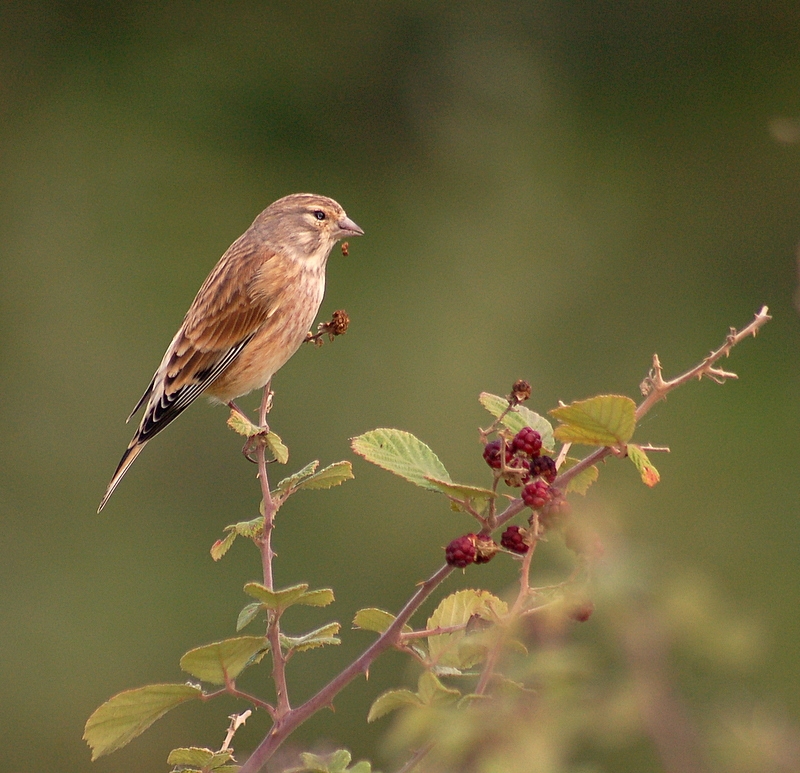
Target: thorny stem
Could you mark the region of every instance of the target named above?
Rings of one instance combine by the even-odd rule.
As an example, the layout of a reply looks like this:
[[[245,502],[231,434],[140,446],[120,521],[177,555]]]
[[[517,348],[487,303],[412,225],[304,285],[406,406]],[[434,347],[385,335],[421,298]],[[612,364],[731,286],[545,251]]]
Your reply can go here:
[[[264,511],[264,527],[260,540],[264,585],[270,590],[274,590],[274,583],[272,562],[275,555],[271,545],[276,507],[271,495],[267,470],[265,443],[258,443],[256,450],[256,457]],[[288,687],[286,679],[286,660],[281,647],[280,634],[280,623],[278,613],[268,611],[267,638],[269,642],[273,667],[272,674],[276,695],[275,715],[279,718],[291,710],[288,694]],[[259,428],[264,432],[268,432],[267,415],[271,406],[272,394],[269,381],[265,386],[259,411]]]
[[[445,564],[420,586],[389,627],[354,661],[313,696],[297,708],[291,709],[285,697],[285,672],[281,668],[284,690],[285,711],[281,711],[282,706],[279,692],[279,714],[270,731],[248,759],[239,769],[239,773],[258,773],[292,731],[322,708],[330,705],[338,693],[358,675],[367,673],[374,660],[386,650],[399,643],[403,627],[427,598],[452,572],[453,568]],[[699,365],[674,379],[665,382],[661,375],[661,364],[654,355],[653,369],[643,383],[645,398],[636,409],[637,421],[672,390],[692,379],[706,376],[720,382],[736,375],[713,368],[714,363],[729,353],[731,348],[749,335],[754,335],[769,320],[768,309],[764,306],[748,326],[739,331],[732,330],[723,345],[708,356]],[[262,554],[269,565],[271,578],[271,552],[267,535],[267,519],[268,505],[274,509],[269,492],[263,446],[258,448],[259,470],[265,507],[265,534]],[[613,452],[610,448],[600,448],[560,475],[553,485],[561,488],[581,471],[603,459]],[[496,519],[496,527],[500,526],[526,508],[521,499],[514,499]],[[401,770],[409,771],[431,750],[431,744],[416,752]],[[285,665],[278,645],[273,651],[274,661]],[[262,407],[262,423],[266,420],[267,386]],[[273,632],[279,631],[276,625],[270,627]],[[265,567],[265,583],[268,577]]]

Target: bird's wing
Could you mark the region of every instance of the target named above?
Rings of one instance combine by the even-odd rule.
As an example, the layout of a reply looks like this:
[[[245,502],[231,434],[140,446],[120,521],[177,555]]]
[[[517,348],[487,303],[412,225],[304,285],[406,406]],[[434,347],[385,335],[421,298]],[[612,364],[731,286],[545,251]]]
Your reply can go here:
[[[222,374],[239,355],[271,314],[269,299],[254,297],[250,289],[250,281],[260,265],[271,257],[253,246],[252,242],[240,238],[228,250],[206,280],[195,298],[150,385],[137,406],[148,403],[135,439],[142,442],[150,439],[173,420]]]

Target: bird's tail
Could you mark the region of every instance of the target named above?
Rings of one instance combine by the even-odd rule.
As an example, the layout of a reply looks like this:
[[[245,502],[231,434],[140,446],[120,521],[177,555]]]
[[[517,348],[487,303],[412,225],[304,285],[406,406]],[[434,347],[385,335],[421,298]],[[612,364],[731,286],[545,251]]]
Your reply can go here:
[[[138,432],[123,455],[116,470],[109,483],[106,491],[96,512],[100,513],[104,507],[128,469],[133,463],[148,441],[139,439]]]

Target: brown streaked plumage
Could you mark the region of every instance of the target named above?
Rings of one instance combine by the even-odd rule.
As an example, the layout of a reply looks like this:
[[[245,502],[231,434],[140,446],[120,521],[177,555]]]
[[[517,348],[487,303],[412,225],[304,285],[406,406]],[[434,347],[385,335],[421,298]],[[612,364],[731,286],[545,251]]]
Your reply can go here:
[[[187,408],[202,393],[216,402],[224,404],[265,385],[278,369],[298,350],[316,316],[324,294],[326,261],[337,240],[364,234],[335,200],[312,194],[294,194],[276,201],[258,215],[248,230],[231,245],[203,283],[153,377],[128,420],[144,405],[144,415],[110,482],[98,509],[99,513],[145,444]]]

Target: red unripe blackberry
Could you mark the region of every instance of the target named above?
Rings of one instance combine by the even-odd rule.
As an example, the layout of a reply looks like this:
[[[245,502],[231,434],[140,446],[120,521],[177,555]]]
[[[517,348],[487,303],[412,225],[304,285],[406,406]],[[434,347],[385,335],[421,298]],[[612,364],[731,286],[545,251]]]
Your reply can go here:
[[[503,466],[501,460],[503,445],[503,439],[497,439],[486,444],[483,453],[483,458],[492,469],[499,469]],[[505,461],[507,465],[512,460],[513,454],[510,448],[506,445],[505,454]]]
[[[478,535],[476,543],[476,556],[474,560],[474,564],[481,564],[489,562],[499,550],[498,546],[490,537]]]
[[[527,534],[526,530],[517,525],[510,525],[503,533],[501,539],[501,545],[508,550],[520,554],[528,553],[529,547],[524,541]]]
[[[542,446],[541,434],[529,427],[523,427],[515,436],[511,444],[513,451],[523,454],[529,457],[534,457],[538,455]]]
[[[553,483],[557,476],[557,471],[555,461],[550,457],[546,455],[541,455],[532,459],[530,463],[530,471],[532,476],[539,476],[549,483]]]
[[[460,568],[464,568],[476,560],[477,552],[476,546],[477,538],[475,534],[467,534],[453,540],[446,546],[446,564]]]
[[[540,509],[551,500],[551,490],[549,485],[541,479],[528,484],[523,488],[522,495],[522,499],[527,506],[533,509]]]
[[[573,620],[579,622],[584,622],[588,620],[594,611],[594,605],[592,601],[588,600],[571,608],[568,613],[569,617]]]

